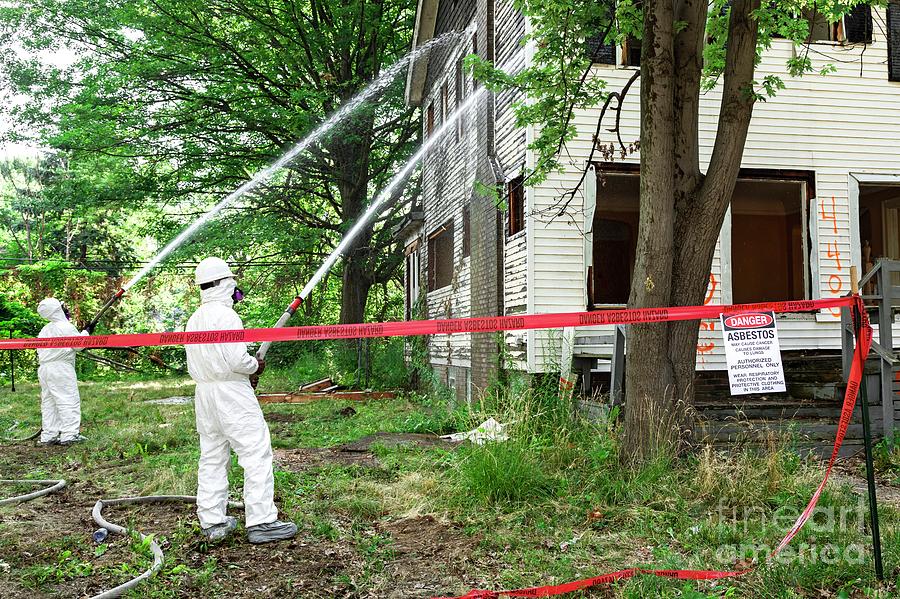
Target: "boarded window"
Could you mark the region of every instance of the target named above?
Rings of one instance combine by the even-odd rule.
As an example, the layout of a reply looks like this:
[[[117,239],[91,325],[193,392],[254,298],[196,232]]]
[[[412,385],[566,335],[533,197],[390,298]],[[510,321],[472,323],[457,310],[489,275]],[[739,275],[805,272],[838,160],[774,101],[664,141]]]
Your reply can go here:
[[[433,102],[429,104],[427,109],[426,120],[426,137],[430,137],[433,133],[434,127],[434,104]]]
[[[585,40],[586,51],[587,55],[594,64],[599,64],[616,65],[616,48],[614,43],[606,43],[604,39],[605,26],[601,32],[593,36],[589,37]]]
[[[847,42],[852,43],[872,43],[873,25],[871,7],[867,5],[856,5],[844,18],[844,30],[843,35]]]
[[[803,182],[766,179],[739,179],[732,197],[731,208],[732,291],[734,303],[748,303],[806,299],[808,295],[808,210],[807,187]]]
[[[891,81],[900,81],[900,2],[893,0],[887,7],[887,17],[886,21],[887,31],[888,59],[888,79]]]
[[[524,177],[520,176],[509,182],[507,192],[508,214],[508,231],[509,235],[513,235],[525,229],[525,202]]]
[[[470,209],[469,205],[463,206],[462,215],[462,225],[463,229],[462,250],[463,257],[469,257],[471,252],[471,240],[470,217]]]
[[[428,236],[428,292],[432,291],[451,285],[453,272],[453,260],[454,240],[453,221],[450,220]]]

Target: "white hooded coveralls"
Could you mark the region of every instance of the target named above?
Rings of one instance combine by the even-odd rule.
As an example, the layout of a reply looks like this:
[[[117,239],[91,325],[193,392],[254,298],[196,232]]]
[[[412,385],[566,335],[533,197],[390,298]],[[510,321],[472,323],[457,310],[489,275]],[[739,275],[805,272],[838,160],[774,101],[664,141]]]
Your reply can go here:
[[[188,369],[196,384],[195,399],[196,422],[201,451],[198,472],[197,511],[202,528],[206,528],[226,522],[228,491],[227,469],[230,458],[230,449],[234,450],[244,471],[244,502],[247,527],[273,522],[278,518],[274,501],[274,479],[270,433],[248,377],[259,368],[256,359],[248,354],[246,345],[240,343],[186,345]],[[201,291],[201,305],[188,322],[186,332],[243,329],[242,321],[233,309],[232,295],[236,286],[234,279],[225,279],[215,286]]]
[[[75,369],[76,350],[63,348],[37,349],[39,365],[38,374],[41,390],[42,429],[40,439],[43,442],[59,441],[64,442],[75,440],[79,434],[81,420],[80,397]],[[66,317],[60,302],[54,298],[47,298],[40,302],[37,310],[39,315],[49,321],[41,330],[38,336],[42,338],[51,337],[66,337],[87,335],[87,332],[80,332]]]

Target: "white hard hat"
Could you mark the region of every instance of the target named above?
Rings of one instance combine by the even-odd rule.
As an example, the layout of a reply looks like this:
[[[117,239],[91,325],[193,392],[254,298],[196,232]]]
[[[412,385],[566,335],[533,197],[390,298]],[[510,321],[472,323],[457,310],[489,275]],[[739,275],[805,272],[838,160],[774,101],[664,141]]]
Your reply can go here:
[[[196,268],[195,275],[195,284],[202,285],[226,278],[234,278],[235,276],[226,262],[218,257],[209,257],[202,260]]]

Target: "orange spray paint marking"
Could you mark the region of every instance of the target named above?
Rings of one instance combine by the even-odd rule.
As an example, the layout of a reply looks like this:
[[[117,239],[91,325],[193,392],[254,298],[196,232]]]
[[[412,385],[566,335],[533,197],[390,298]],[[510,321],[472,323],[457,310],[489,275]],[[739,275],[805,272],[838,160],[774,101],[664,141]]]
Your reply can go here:
[[[710,273],[709,278],[709,285],[707,295],[704,300],[703,304],[706,305],[710,304],[713,298],[718,285],[717,279],[713,273]],[[715,346],[715,342],[711,340],[707,343],[697,345],[697,351],[701,356],[702,363],[705,363],[705,359],[703,355],[714,350]],[[715,321],[711,321],[709,322],[700,322],[700,331],[709,330],[715,330]]]
[[[717,288],[717,280],[714,274],[710,273],[709,278],[709,286],[707,295],[702,305],[708,305],[712,300],[714,295]]]
[[[840,259],[840,253],[838,247],[837,241],[827,243],[827,257],[835,259],[836,265],[838,271],[842,271],[842,265]]]
[[[842,276],[835,274],[831,274],[828,281],[829,289],[833,295],[839,295],[842,290],[843,286]]]
[[[838,231],[836,212],[836,203],[833,195],[831,198],[831,210],[830,215],[826,213],[825,203],[824,201],[820,204],[821,208],[821,217],[823,221],[832,221],[833,229],[833,233],[837,235]]]

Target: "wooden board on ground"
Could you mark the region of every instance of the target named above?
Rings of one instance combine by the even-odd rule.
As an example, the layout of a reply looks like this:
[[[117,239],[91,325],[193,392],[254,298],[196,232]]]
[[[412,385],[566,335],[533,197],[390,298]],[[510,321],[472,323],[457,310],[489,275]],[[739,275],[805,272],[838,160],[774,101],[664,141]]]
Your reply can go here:
[[[300,387],[299,391],[309,393],[318,392],[322,391],[334,386],[332,379],[326,378],[321,380],[305,384]]]
[[[344,392],[316,393],[274,393],[262,394],[257,397],[260,404],[286,403],[306,403],[324,400],[359,401],[392,399],[396,397],[396,392],[348,391]]]

